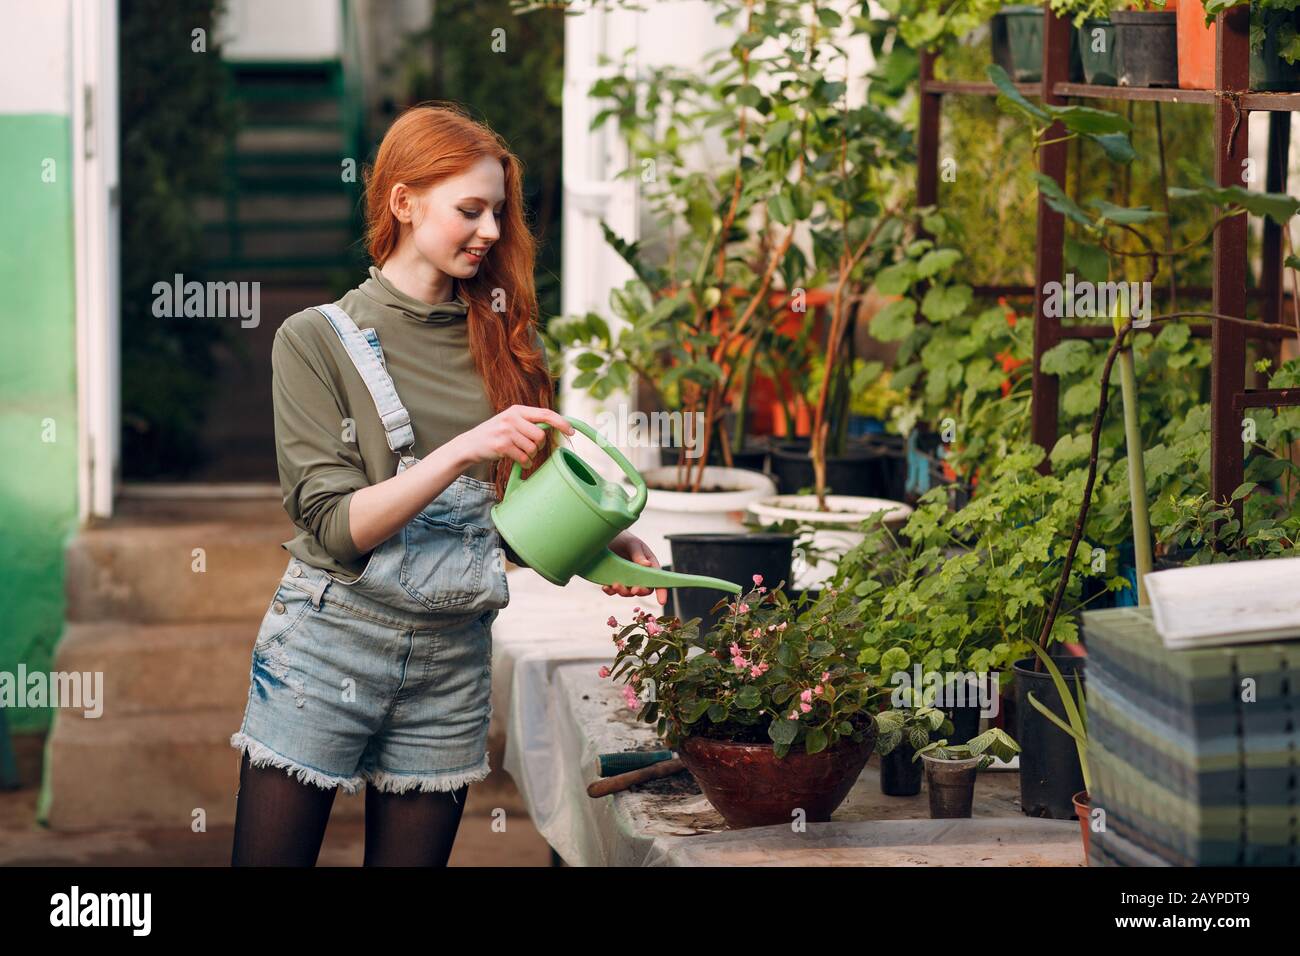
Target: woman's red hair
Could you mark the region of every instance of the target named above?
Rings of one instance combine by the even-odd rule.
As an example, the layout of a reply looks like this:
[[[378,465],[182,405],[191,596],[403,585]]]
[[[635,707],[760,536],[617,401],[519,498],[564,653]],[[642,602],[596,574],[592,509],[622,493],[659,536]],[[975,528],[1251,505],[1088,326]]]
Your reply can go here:
[[[500,161],[504,174],[505,196],[498,239],[474,277],[456,282],[469,307],[467,320],[470,352],[496,414],[515,404],[552,408],[555,390],[545,360],[533,343],[538,311],[533,274],[537,243],[525,220],[522,196],[522,164],[496,133],[451,105],[420,105],[405,110],[384,135],[374,165],[364,171],[368,253],[379,267],[397,250],[401,226],[388,207],[392,187],[399,182],[418,192],[464,172],[485,156]],[[503,458],[496,463],[494,481],[499,501],[514,460]],[[551,437],[534,458],[535,468],[550,456]],[[504,302],[504,311],[497,311],[492,304]]]

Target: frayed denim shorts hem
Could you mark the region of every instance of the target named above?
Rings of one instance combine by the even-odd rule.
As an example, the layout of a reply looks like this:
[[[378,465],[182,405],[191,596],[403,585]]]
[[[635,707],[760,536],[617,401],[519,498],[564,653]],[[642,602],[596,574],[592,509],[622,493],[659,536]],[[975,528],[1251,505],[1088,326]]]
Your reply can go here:
[[[249,695],[242,724],[229,740],[233,748],[247,754],[250,766],[280,768],[304,783],[354,794],[365,786],[387,793],[454,791],[488,777],[487,735],[491,713],[491,627],[498,609],[469,606],[461,611],[411,615],[352,591],[323,571],[292,559],[267,610],[252,649]]]

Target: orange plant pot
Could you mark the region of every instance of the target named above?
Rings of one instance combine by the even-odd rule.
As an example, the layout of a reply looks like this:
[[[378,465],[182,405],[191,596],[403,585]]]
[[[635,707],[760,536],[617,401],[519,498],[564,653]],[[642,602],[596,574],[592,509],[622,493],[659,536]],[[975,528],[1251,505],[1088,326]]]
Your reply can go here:
[[[1216,26],[1212,24],[1206,27],[1203,6],[1196,2],[1182,2],[1177,7],[1177,50],[1179,87],[1185,89],[1215,89],[1215,56]]]

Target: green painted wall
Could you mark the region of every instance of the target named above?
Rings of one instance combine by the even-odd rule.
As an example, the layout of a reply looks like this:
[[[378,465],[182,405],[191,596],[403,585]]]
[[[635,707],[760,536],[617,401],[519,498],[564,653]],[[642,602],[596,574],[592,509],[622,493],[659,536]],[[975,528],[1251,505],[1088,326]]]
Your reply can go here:
[[[64,624],[64,548],[77,529],[77,434],[75,276],[69,118],[63,114],[0,115],[0,267],[0,514],[0,671],[15,672],[20,662],[32,670],[48,671]],[[8,709],[5,715],[11,733],[48,728],[52,713],[50,708]],[[54,159],[54,182],[43,182],[46,159]]]

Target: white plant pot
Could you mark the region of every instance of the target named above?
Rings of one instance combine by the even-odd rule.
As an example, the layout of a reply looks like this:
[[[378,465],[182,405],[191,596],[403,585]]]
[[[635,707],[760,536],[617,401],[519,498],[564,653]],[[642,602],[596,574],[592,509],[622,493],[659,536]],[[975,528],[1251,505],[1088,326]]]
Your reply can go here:
[[[749,505],[750,512],[764,524],[790,520],[813,526],[812,546],[824,553],[819,559],[811,563],[806,560],[801,548],[796,547],[792,567],[793,587],[800,590],[818,589],[834,575],[839,557],[863,541],[865,535],[857,529],[866,518],[881,511],[888,512],[887,524],[895,530],[903,525],[913,512],[912,507],[902,502],[869,497],[828,495],[826,500],[829,511],[818,511],[816,495],[778,495],[758,500]]]
[[[666,535],[681,533],[746,533],[744,522],[747,507],[753,502],[772,496],[777,489],[771,478],[759,472],[745,469],[706,466],[701,479],[700,487],[718,486],[732,490],[717,492],[684,492],[649,489],[645,508],[630,530],[651,548],[662,566],[671,563],[671,549]],[[673,485],[677,480],[677,466],[664,466],[642,472],[647,484]],[[632,494],[631,484],[624,482],[625,490]]]

